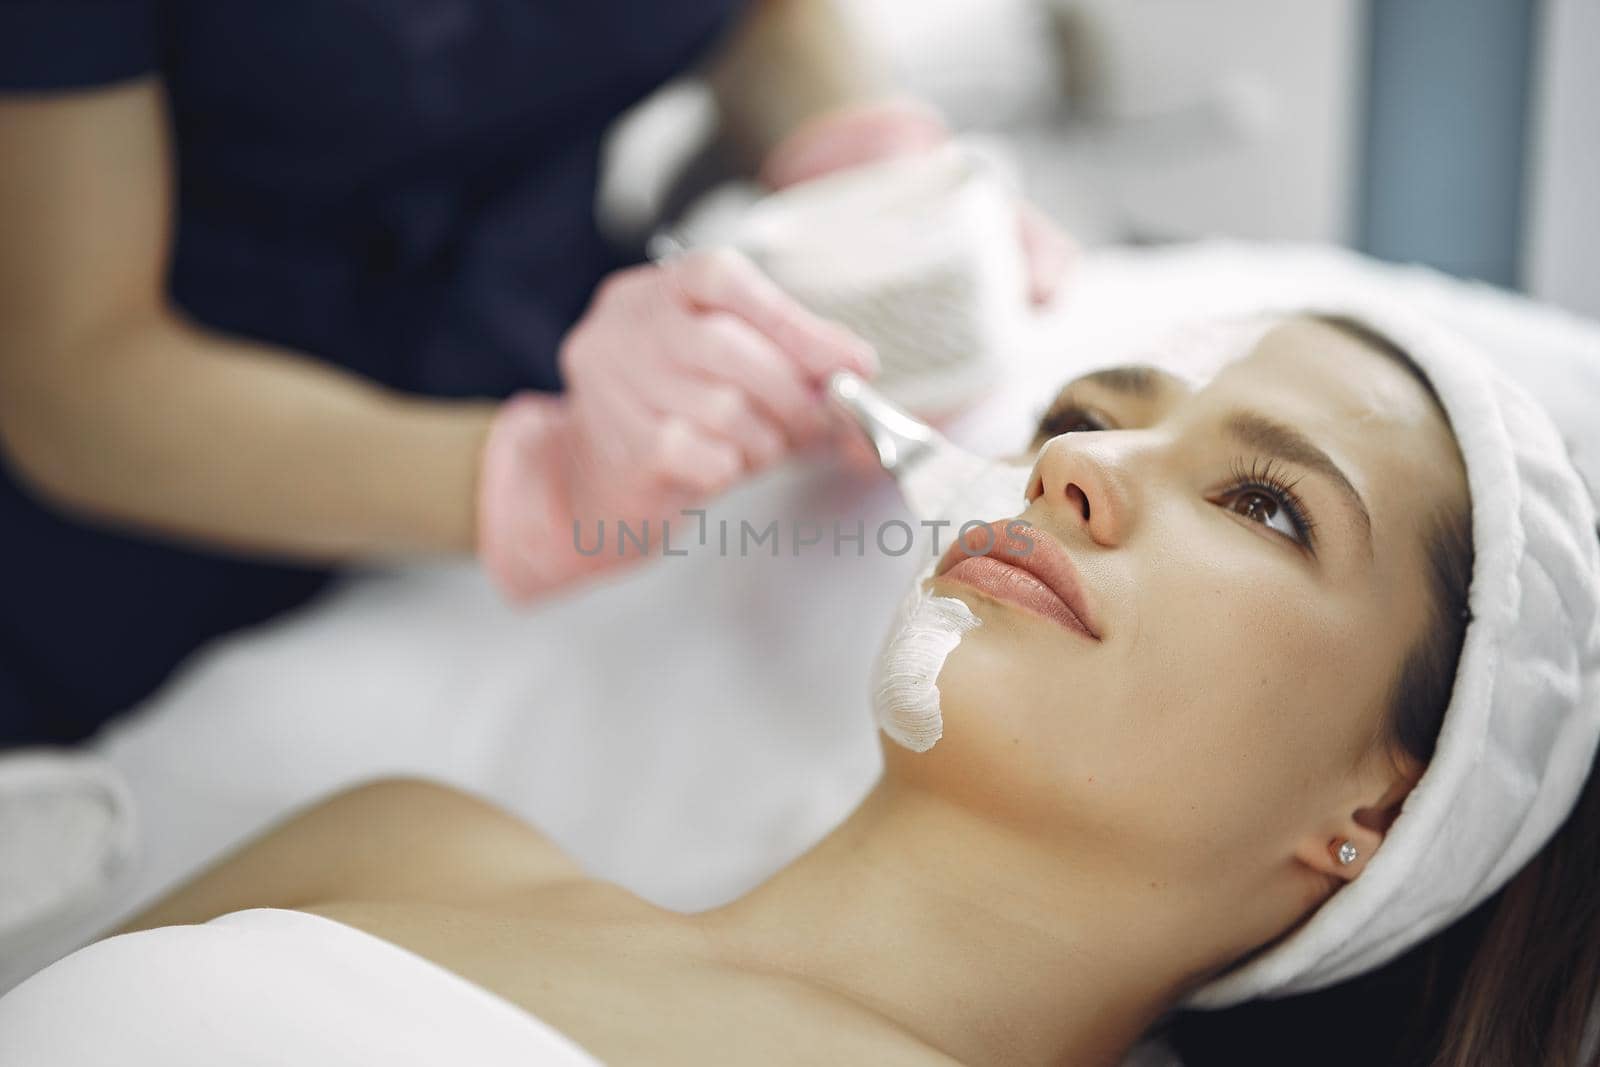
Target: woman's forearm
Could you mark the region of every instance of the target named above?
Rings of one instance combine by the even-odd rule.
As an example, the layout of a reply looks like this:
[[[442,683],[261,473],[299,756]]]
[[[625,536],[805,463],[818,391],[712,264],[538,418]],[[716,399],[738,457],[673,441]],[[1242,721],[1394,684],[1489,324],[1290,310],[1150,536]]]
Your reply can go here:
[[[163,89],[148,78],[106,89],[0,99],[0,341],[0,458],[47,501],[97,519],[239,550],[319,560],[467,549],[473,546],[476,468],[491,414],[486,404],[434,403],[401,397],[309,358],[204,331],[176,314],[165,294],[176,187]]]
[[[59,350],[1,361],[11,369],[0,383],[0,434],[6,461],[48,502],[94,519],[236,550],[323,561],[471,550],[474,543],[478,459],[493,409],[489,403],[428,401],[395,394],[330,366],[274,348],[210,333],[164,311],[115,319]],[[29,344],[13,334],[6,344]]]
[[[773,146],[808,119],[829,111],[886,95],[892,89],[879,61],[873,56],[835,0],[757,0],[708,68],[707,77],[719,102],[725,138],[753,168]]]

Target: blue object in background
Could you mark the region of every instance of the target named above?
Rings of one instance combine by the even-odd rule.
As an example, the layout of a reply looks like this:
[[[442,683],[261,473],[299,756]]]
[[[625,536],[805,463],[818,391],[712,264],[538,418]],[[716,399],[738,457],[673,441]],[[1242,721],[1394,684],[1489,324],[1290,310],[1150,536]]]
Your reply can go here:
[[[1380,258],[1425,264],[1510,287],[1521,283],[1520,255],[1529,118],[1530,72],[1536,13],[1535,0],[1370,0],[1368,12],[1368,73],[1359,213],[1359,248]]]

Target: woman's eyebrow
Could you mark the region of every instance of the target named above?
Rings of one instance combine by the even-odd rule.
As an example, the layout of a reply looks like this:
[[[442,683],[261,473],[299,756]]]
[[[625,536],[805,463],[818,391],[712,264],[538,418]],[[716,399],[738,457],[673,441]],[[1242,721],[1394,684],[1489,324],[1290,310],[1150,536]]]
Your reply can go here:
[[[1336,486],[1353,506],[1364,530],[1368,552],[1372,550],[1370,514],[1362,497],[1341,469],[1323,450],[1294,428],[1254,411],[1236,410],[1228,415],[1224,424],[1225,431],[1241,444],[1255,449],[1323,475]]]

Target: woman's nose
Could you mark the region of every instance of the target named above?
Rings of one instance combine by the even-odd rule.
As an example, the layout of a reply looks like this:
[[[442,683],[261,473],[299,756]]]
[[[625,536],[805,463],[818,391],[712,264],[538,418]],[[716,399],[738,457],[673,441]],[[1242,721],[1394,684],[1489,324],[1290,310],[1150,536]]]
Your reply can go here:
[[[1133,518],[1132,501],[1127,475],[1106,443],[1067,433],[1054,439],[1044,446],[1037,458],[1027,491],[1029,505],[1041,501],[1055,515],[1068,522],[1077,521],[1096,544],[1111,547],[1126,539]]]

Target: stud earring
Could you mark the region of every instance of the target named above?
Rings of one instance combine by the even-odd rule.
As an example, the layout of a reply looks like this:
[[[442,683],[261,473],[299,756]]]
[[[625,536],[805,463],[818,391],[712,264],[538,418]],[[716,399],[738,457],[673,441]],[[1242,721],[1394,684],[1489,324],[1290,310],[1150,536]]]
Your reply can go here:
[[[1337,859],[1341,865],[1348,865],[1354,862],[1358,858],[1359,854],[1358,849],[1348,840],[1341,843],[1337,851]]]

